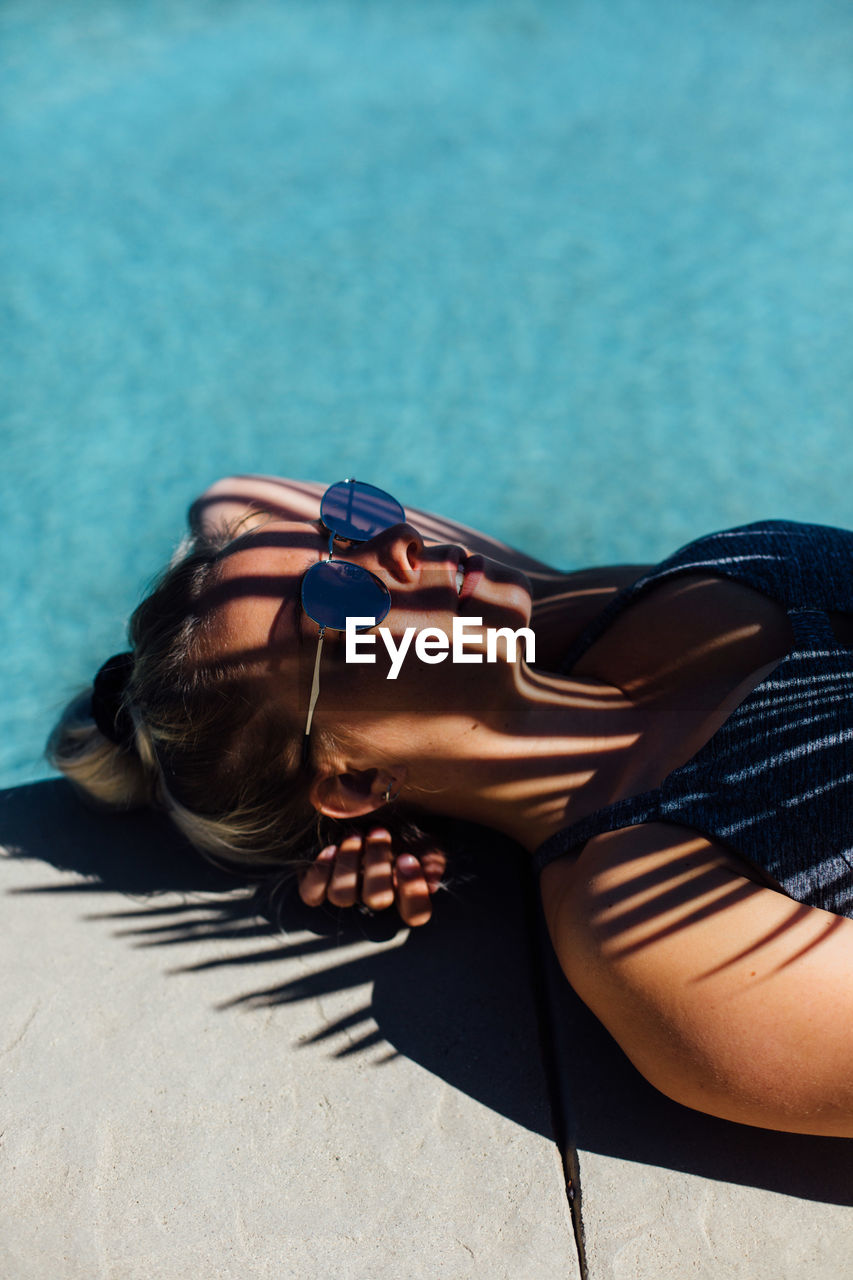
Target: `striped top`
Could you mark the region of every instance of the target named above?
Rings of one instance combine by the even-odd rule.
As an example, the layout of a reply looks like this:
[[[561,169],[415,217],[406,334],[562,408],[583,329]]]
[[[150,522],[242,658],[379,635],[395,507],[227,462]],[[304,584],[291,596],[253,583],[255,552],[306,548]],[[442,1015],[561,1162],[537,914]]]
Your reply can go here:
[[[796,901],[853,917],[853,651],[836,640],[827,612],[853,613],[853,533],[823,526],[769,520],[712,535],[689,544],[619,594],[575,642],[563,665],[566,673],[618,615],[657,584],[690,573],[716,574],[753,588],[772,598],[788,612],[795,644],[780,664],[755,688],[692,759],[669,774],[659,788],[617,802],[561,830],[544,842],[533,855],[537,872],[563,854],[577,854],[593,836],[644,822],[666,822],[686,826],[727,847],[762,871],[769,880]]]

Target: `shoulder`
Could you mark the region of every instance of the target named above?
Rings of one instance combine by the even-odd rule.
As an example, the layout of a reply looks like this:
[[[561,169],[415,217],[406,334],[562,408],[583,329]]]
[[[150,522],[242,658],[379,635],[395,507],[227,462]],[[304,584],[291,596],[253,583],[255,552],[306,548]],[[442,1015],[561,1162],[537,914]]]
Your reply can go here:
[[[547,867],[542,877],[543,904],[554,947],[566,976],[643,1074],[660,1090],[686,1105],[745,1123],[800,1132],[853,1136],[853,994],[848,977],[853,967],[853,921],[795,902],[761,882],[734,854],[689,829],[653,823],[595,837],[574,862],[564,859]]]

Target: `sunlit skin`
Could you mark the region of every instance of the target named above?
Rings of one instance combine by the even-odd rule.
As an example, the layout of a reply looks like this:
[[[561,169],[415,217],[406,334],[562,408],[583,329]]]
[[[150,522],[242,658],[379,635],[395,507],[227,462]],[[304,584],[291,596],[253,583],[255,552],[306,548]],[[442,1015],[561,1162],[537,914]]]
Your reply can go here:
[[[378,645],[376,666],[350,666],[343,661],[343,638],[326,634],[314,724],[338,742],[333,759],[312,755],[314,806],[337,819],[376,814],[374,833],[323,851],[302,880],[301,895],[308,904],[362,902],[377,910],[395,903],[407,924],[424,923],[444,865],[443,853],[397,857],[382,822],[387,793],[422,809],[482,823],[532,850],[553,832],[609,803],[657,786],[669,772],[692,757],[791,647],[788,617],[772,600],[732,581],[695,575],[657,586],[616,620],[566,678],[522,662],[426,668],[410,655],[395,682],[386,680],[387,661]],[[650,823],[594,837],[577,857],[552,862],[540,879],[543,904],[555,951],[568,978],[648,1080],[676,1100],[730,1120],[796,1132],[853,1136],[853,921],[792,902],[728,848],[683,827]],[[397,526],[362,545],[336,548],[335,554],[361,563],[387,583],[393,604],[384,624],[398,637],[407,625],[450,627],[455,613],[484,617],[485,626],[535,626],[544,667],[557,661],[571,638],[640,568],[562,575],[453,522],[409,512],[410,524]],[[250,654],[266,674],[268,696],[297,724],[305,722],[318,630],[310,619],[297,620],[296,602],[301,575],[327,553],[328,537],[316,523],[322,487],[245,477],[221,482],[193,509],[196,523],[244,515],[249,532],[226,557],[224,591],[212,640],[222,652]],[[461,554],[487,551],[482,574],[457,598],[455,570]],[[837,618],[836,631],[847,644],[853,640],[849,619]]]
[[[316,806],[335,818],[355,817],[375,809],[389,787],[395,796],[415,800],[421,807],[490,826],[506,833],[531,850],[564,824],[574,796],[582,791],[587,810],[607,802],[627,764],[623,757],[643,733],[650,713],[634,705],[618,688],[595,679],[569,681],[530,669],[523,661],[425,666],[411,654],[394,682],[385,678],[389,663],[381,647],[374,665],[356,666],[345,663],[342,635],[327,632],[320,665],[320,693],[313,724],[343,738],[344,757],[319,768],[312,795]],[[274,521],[245,536],[223,562],[222,589],[237,581],[241,590],[221,606],[213,642],[220,654],[268,652],[269,699],[280,699],[293,721],[304,722],[319,628],[296,607],[300,580],[309,567],[327,554],[328,537],[314,524]],[[483,617],[484,625],[517,627],[530,622],[531,589],[524,575],[481,557],[482,571],[457,595],[456,570],[464,548],[425,543],[413,527],[401,524],[356,547],[336,549],[336,553],[382,577],[392,592],[392,606],[382,625],[398,639],[406,627],[437,627],[450,636],[453,616]],[[264,586],[257,594],[245,589],[252,581]],[[280,590],[267,595],[268,584],[277,584]]]

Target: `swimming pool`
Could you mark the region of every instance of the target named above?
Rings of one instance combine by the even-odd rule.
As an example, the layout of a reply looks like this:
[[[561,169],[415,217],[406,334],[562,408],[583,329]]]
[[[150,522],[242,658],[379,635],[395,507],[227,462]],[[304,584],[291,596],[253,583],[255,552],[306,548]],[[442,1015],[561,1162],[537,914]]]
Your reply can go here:
[[[2,785],[42,776],[43,737],[68,693],[122,643],[124,618],[176,539],[188,501],[217,475],[254,469],[328,480],[351,473],[392,489],[402,500],[457,514],[560,565],[654,559],[710,528],[773,515],[850,524],[853,250],[853,13],[845,3],[624,0],[567,4],[537,0],[318,0],[206,0],[138,5],[110,0],[11,0],[0,15],[5,87],[0,162],[10,182],[3,197],[3,507]]]

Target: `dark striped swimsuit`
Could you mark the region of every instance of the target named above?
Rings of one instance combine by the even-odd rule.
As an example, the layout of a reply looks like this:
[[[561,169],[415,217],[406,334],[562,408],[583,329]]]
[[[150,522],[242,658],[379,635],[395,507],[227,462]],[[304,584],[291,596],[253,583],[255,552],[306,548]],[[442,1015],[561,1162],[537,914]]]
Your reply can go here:
[[[853,917],[853,650],[837,641],[827,613],[853,613],[853,533],[822,526],[769,520],[709,536],[686,546],[622,592],[580,636],[563,664],[566,674],[620,613],[657,584],[690,573],[719,575],[760,591],[787,610],[795,642],[786,658],[756,687],[691,761],[671,772],[659,788],[612,804],[554,834],[533,855],[537,871],[564,854],[577,854],[593,836],[641,823],[662,822],[686,826],[730,848],[796,901]]]

